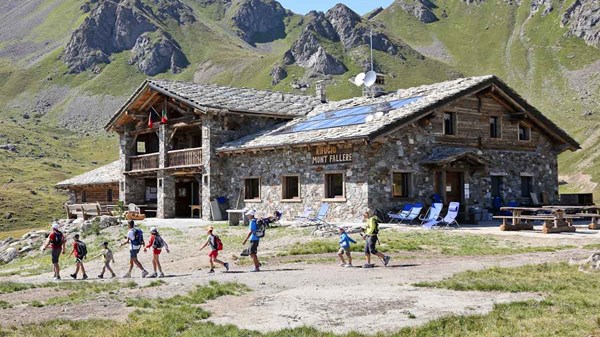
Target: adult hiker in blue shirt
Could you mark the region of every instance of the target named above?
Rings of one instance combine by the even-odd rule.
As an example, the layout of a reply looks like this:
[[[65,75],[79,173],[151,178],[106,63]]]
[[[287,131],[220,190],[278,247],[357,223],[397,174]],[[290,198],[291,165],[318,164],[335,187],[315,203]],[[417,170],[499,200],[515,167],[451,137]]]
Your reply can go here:
[[[257,252],[260,238],[258,237],[256,233],[258,229],[257,225],[257,221],[255,217],[255,211],[250,210],[245,213],[249,220],[249,231],[244,241],[242,242],[244,246],[247,242],[249,238],[250,242],[250,255],[253,260],[254,266],[255,268],[251,272],[260,272],[260,264],[257,256]]]
[[[350,248],[350,243],[356,243],[345,231],[344,227],[339,227],[340,238],[339,241],[340,248],[337,255],[341,261],[340,266],[347,267],[352,267],[352,260]],[[346,264],[344,258],[345,254],[348,258],[348,264]]]

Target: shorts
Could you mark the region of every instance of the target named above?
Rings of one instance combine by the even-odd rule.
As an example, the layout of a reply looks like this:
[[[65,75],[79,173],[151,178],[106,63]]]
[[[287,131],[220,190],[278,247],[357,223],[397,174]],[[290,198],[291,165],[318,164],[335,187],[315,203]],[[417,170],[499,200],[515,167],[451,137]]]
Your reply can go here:
[[[160,255],[162,251],[162,249],[159,249],[153,248],[153,254],[156,255]]]
[[[218,256],[218,250],[211,250],[208,254],[209,257],[212,257],[217,258]]]
[[[52,259],[52,263],[58,263],[59,261],[59,257],[61,253],[61,250],[59,249],[57,250],[53,249],[51,253]]]
[[[259,241],[257,240],[255,241],[251,241],[250,250],[250,254],[257,254],[259,243]]]
[[[110,268],[110,261],[105,261],[104,264],[104,268]]]
[[[351,257],[351,253],[349,248],[343,248],[341,247],[338,252],[338,255],[344,255],[344,254],[349,257],[350,255]]]
[[[131,249],[130,252],[130,258],[133,259],[137,259],[137,256],[140,250],[139,248],[137,249]]]
[[[365,248],[364,251],[366,255],[371,254],[377,254],[378,252],[376,248],[376,244],[378,240],[378,239],[377,235],[373,235],[371,236],[366,236]]]
[[[83,263],[83,259],[78,257],[75,257],[75,261],[76,265],[78,263]]]

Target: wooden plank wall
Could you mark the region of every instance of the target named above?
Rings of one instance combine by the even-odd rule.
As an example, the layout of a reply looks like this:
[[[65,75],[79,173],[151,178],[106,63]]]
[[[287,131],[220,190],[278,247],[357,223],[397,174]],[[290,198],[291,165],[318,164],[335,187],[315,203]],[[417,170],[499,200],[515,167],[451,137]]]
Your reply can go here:
[[[92,203],[98,202],[101,204],[116,204],[119,199],[119,187],[118,182],[114,184],[110,184],[89,186],[77,186],[70,189],[76,193],[76,199],[75,203],[84,203],[82,199],[83,191],[86,191],[86,199],[85,203]],[[112,189],[112,201],[107,199],[108,194],[106,190]]]

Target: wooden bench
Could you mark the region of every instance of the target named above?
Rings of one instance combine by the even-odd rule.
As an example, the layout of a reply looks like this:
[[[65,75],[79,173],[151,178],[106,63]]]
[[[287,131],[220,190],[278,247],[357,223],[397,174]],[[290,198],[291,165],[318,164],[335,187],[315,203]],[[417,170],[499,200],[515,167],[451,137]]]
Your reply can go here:
[[[588,229],[595,230],[600,230],[600,223],[599,225],[598,221],[600,218],[600,214],[588,213],[578,213],[574,215],[581,218],[590,218],[592,222],[588,225]]]
[[[87,203],[85,204],[81,204],[82,208],[84,219],[85,220],[102,215],[102,212],[101,207],[99,203]]]
[[[571,215],[565,215],[565,210],[557,207],[552,209],[544,208],[511,207],[502,207],[501,210],[512,211],[512,216],[494,216],[495,219],[502,219],[503,223],[499,228],[504,231],[509,230],[529,230],[533,229],[533,221],[543,221],[543,225],[542,229],[543,233],[573,232],[577,230],[573,225],[573,220],[578,217]],[[551,214],[529,215],[523,215],[522,212],[538,212],[541,211],[551,211]],[[511,219],[512,223],[508,224],[506,219]]]
[[[73,219],[84,218],[84,213],[81,204],[66,204],[64,205],[67,215],[67,219]]]

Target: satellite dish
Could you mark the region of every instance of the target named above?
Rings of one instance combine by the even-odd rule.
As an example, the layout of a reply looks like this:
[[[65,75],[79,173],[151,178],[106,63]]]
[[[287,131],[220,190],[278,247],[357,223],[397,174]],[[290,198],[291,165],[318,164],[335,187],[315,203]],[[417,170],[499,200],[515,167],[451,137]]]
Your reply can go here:
[[[355,78],[353,82],[356,86],[360,86],[364,84],[364,82],[366,74],[364,73],[359,73]]]
[[[374,85],[376,81],[377,75],[374,71],[370,71],[365,74],[364,82],[365,86],[370,87]]]

